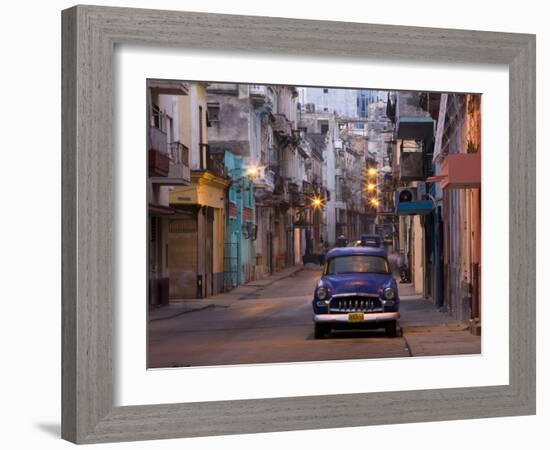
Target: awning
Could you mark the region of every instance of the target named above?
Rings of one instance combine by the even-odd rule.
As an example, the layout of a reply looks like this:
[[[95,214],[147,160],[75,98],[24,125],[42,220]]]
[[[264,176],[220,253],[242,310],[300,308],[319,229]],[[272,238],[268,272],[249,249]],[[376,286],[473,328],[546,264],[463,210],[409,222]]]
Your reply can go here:
[[[167,206],[149,203],[148,207],[148,211],[149,215],[156,216],[164,216],[173,215],[177,212],[176,211],[175,209]]]
[[[435,176],[427,178],[425,182],[439,182],[442,189],[451,188],[479,188],[481,185],[481,157],[480,153],[470,154],[459,153],[455,154],[447,154],[440,164],[440,173]]]
[[[149,88],[159,94],[166,95],[189,95],[189,87],[187,83],[178,80],[156,79],[148,79],[147,84]]]
[[[434,136],[435,130],[435,122],[431,117],[413,116],[402,116],[398,118],[396,128],[396,135],[398,139],[412,140],[429,138]]]
[[[406,215],[425,215],[430,213],[435,207],[434,201],[428,200],[420,200],[422,201],[405,202],[401,202],[397,204],[395,210],[395,214],[399,216]]]

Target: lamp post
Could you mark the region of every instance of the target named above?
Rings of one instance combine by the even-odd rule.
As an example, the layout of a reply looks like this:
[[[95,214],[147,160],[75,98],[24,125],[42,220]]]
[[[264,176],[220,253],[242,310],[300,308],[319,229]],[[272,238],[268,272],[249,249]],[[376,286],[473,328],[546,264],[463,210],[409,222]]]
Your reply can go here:
[[[260,167],[256,166],[249,166],[245,167],[239,167],[231,169],[226,173],[229,175],[232,183],[248,178],[249,181],[251,181],[259,176],[260,172]],[[245,173],[235,178],[230,175],[235,172],[240,172],[243,171]]]

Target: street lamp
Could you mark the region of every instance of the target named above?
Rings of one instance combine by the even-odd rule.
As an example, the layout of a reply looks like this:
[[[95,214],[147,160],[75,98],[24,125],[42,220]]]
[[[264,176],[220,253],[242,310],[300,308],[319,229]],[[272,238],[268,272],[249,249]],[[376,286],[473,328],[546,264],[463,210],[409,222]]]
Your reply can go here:
[[[232,173],[236,172],[240,172],[244,171],[244,174],[234,178],[232,178],[232,183],[242,179],[247,178],[250,180],[257,178],[260,174],[260,167],[256,166],[249,166],[245,167],[237,167],[229,170],[226,174],[232,177]]]
[[[250,178],[254,178],[258,177],[260,171],[259,167],[255,166],[250,166],[246,168],[246,176],[248,176]]]
[[[322,199],[319,197],[315,197],[311,199],[313,200],[312,201],[311,205],[315,208],[317,209],[322,207],[323,203]]]
[[[369,167],[367,174],[368,172],[368,175],[372,177],[372,176],[376,176],[378,173],[378,172],[375,168],[371,167],[370,169]]]

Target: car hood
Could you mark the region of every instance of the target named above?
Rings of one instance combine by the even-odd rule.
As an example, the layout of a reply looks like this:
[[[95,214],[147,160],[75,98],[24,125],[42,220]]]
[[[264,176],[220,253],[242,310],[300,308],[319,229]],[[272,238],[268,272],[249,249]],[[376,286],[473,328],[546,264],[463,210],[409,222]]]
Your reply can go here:
[[[322,276],[322,284],[328,288],[330,292],[330,295],[357,292],[357,293],[374,294],[380,294],[383,289],[387,287],[393,287],[394,281],[391,274],[382,274],[368,273],[364,274],[356,273],[348,274],[328,275]]]

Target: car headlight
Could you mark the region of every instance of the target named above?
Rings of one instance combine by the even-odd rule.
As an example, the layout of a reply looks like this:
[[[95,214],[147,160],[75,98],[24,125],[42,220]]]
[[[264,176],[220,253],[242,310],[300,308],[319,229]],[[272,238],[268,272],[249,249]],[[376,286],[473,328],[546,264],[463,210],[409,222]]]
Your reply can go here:
[[[393,300],[395,296],[395,292],[394,289],[390,288],[386,288],[384,291],[384,298],[387,300]]]
[[[319,287],[316,291],[316,295],[319,300],[325,300],[327,297],[327,289],[323,287]]]

